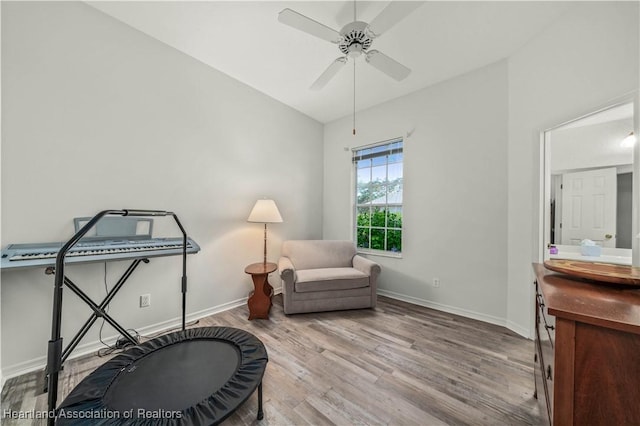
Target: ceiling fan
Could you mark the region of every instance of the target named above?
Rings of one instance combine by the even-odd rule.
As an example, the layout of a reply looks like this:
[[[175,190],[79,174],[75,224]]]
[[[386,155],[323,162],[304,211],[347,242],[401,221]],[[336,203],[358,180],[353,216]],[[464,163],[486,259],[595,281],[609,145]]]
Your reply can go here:
[[[391,1],[382,12],[369,23],[356,20],[354,0],[354,21],[346,25],[339,31],[335,30],[299,13],[287,8],[281,11],[277,17],[280,22],[307,33],[337,45],[343,55],[334,60],[329,66],[310,87],[313,90],[320,90],[340,71],[350,58],[354,60],[364,54],[367,63],[398,81],[402,80],[410,74],[411,70],[378,50],[369,50],[375,38],[379,37],[424,3],[423,2],[413,1]]]

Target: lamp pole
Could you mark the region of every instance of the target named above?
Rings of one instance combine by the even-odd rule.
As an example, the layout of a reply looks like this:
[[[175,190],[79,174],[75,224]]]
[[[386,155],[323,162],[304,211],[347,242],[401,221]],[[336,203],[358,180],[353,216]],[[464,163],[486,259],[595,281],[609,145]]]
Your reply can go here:
[[[263,264],[266,265],[267,261],[267,223],[265,223],[264,226],[264,255]]]

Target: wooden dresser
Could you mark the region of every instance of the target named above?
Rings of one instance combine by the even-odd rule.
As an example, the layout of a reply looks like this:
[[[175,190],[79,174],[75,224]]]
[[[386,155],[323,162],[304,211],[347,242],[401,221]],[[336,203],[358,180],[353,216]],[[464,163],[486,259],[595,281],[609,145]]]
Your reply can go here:
[[[640,425],[640,289],[602,284],[576,279],[549,271],[540,263],[533,266],[536,277],[536,318],[535,369],[536,393],[542,413],[548,413],[549,422],[555,426],[574,425]]]

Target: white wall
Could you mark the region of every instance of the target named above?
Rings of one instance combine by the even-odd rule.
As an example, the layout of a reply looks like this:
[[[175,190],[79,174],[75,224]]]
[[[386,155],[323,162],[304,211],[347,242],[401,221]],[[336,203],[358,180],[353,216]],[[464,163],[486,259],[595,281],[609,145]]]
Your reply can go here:
[[[138,208],[175,210],[190,235],[202,246],[202,252],[188,258],[189,277],[188,312],[195,315],[243,301],[253,284],[243,270],[247,264],[262,260],[262,225],[245,222],[256,198],[274,197],[285,221],[270,227],[269,259],[276,261],[283,238],[321,238],[322,173],[322,125],[290,108],[80,2],[3,2],[2,25],[2,246],[11,243],[61,241],[73,234],[72,217],[89,216],[103,209]],[[6,377],[43,363],[50,330],[53,277],[44,276],[42,268],[23,271],[2,271],[2,367]],[[125,327],[143,328],[178,319],[180,312],[180,258],[153,259],[149,265],[141,265],[108,310]],[[103,264],[69,267],[69,277],[96,299],[103,297]],[[69,290],[64,293],[63,335],[68,341],[90,312]],[[107,280],[112,285],[128,263],[108,263]],[[150,292],[152,304],[149,308],[138,309],[138,296]],[[83,342],[97,342],[95,326]],[[103,336],[114,335],[107,325]]]
[[[576,4],[571,10],[538,36],[509,58],[509,134],[508,167],[508,305],[507,313],[508,323],[514,329],[526,334],[532,330],[533,315],[532,278],[531,262],[538,261],[539,251],[538,231],[540,200],[540,132],[549,128],[598,109],[639,87],[638,46],[639,35],[638,26],[638,2],[586,2]]]
[[[502,61],[478,70],[358,113],[356,117],[357,136],[351,134],[351,116],[325,125],[325,152],[323,235],[326,239],[350,239],[352,235],[352,196],[351,157],[350,148],[411,134],[404,142],[404,203],[403,210],[404,230],[402,258],[372,257],[383,265],[380,280],[381,293],[500,324],[505,324],[507,284],[506,230],[507,210],[507,63]],[[431,284],[434,277],[440,278],[441,286],[435,289]]]

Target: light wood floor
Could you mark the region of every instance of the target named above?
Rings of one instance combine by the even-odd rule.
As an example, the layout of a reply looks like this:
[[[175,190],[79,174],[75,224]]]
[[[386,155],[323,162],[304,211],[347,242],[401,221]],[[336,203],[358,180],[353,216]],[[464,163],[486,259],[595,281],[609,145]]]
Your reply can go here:
[[[360,310],[284,316],[281,296],[275,296],[270,319],[247,321],[247,307],[240,307],[202,319],[196,326],[224,325],[246,329],[263,341],[270,356],[263,382],[265,419],[256,421],[257,396],[252,397],[226,421],[224,425],[332,425],[523,425],[540,424],[540,415],[533,394],[533,343],[504,328],[381,297],[376,310]],[[33,373],[6,381],[2,396],[2,409],[23,410],[46,409],[46,395],[41,395],[41,378]],[[85,376],[103,362],[106,358],[87,357],[67,362],[60,383],[60,401]],[[3,419],[6,425],[29,425],[37,422]]]

